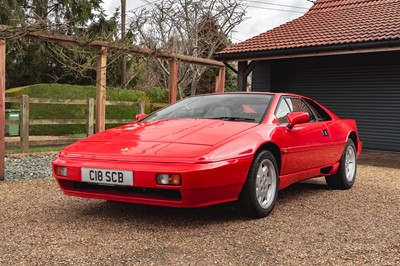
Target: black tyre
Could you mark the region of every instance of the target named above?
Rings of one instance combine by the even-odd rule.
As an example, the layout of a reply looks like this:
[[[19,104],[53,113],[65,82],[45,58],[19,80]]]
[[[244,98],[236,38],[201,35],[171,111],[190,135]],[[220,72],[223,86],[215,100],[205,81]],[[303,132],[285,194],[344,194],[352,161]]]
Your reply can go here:
[[[355,181],[357,168],[356,154],[356,150],[354,142],[350,138],[348,140],[340,160],[340,165],[337,173],[333,175],[327,176],[325,177],[328,187],[336,189],[350,189],[353,185]]]
[[[270,151],[265,150],[256,154],[248,174],[248,176],[241,193],[239,197],[239,204],[242,211],[246,216],[257,218],[262,218],[268,216],[274,208],[277,199],[279,182],[279,173],[276,161],[274,157]]]

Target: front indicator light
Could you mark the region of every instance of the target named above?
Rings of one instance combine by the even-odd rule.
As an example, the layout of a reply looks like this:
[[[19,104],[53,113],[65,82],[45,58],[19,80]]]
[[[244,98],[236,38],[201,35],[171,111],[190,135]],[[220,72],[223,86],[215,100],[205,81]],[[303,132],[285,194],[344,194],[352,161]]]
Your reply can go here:
[[[165,185],[180,186],[181,184],[181,176],[178,174],[157,174],[157,184],[161,185]]]
[[[56,175],[66,177],[67,175],[67,168],[65,167],[59,166],[55,166],[55,173]]]

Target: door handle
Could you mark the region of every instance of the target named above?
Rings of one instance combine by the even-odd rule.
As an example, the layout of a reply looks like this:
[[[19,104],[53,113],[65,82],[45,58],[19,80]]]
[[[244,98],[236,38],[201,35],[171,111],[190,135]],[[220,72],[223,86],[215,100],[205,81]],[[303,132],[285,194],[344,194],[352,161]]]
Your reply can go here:
[[[323,136],[329,136],[329,134],[327,130],[325,129],[323,129],[322,132]]]

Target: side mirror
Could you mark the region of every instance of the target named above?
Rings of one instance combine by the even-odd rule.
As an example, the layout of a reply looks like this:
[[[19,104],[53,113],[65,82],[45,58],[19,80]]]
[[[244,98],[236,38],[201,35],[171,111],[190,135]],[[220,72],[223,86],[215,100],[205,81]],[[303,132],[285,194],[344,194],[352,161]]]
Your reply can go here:
[[[136,117],[136,121],[138,121],[146,117],[147,115],[148,114],[144,114],[140,113],[142,114],[137,114]]]
[[[288,125],[286,126],[290,129],[292,129],[295,125],[309,122],[310,121],[310,117],[308,113],[304,112],[292,112],[287,115],[288,121]]]

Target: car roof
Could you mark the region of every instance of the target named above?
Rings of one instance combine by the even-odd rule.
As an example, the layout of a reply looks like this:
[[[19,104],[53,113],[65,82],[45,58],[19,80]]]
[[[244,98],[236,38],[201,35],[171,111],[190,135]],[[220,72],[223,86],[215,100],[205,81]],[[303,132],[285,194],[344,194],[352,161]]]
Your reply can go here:
[[[248,95],[255,94],[273,95],[280,96],[290,96],[299,97],[303,97],[307,98],[307,97],[300,95],[291,93],[287,93],[265,92],[259,92],[255,91],[249,92],[242,92],[238,91],[236,92],[231,92],[217,93],[201,94],[204,95],[212,95],[229,94],[250,94]],[[197,95],[200,96],[202,95]]]

